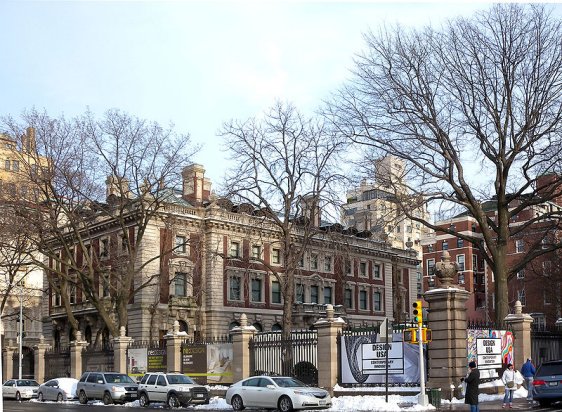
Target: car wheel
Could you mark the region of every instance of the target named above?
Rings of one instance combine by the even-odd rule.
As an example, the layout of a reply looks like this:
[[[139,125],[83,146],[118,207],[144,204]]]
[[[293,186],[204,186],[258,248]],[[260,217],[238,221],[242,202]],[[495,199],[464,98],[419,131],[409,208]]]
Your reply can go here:
[[[244,409],[245,408],[241,397],[237,395],[234,395],[231,400],[231,405],[235,411],[239,411]]]
[[[140,396],[139,399],[139,405],[142,407],[146,407],[150,404],[147,394],[143,392]]]
[[[103,396],[102,402],[103,400],[104,405],[108,405],[113,404],[113,400],[109,392],[105,392]]]
[[[38,401],[40,402],[44,402],[45,400],[42,392],[39,392],[38,395]]]
[[[20,392],[16,392],[16,393],[15,397],[16,401],[21,401],[21,396]]]
[[[282,412],[291,412],[293,409],[293,405],[291,399],[287,396],[282,396],[279,400],[278,405],[278,409]]]
[[[63,397],[62,393],[58,393],[57,398],[57,402],[63,402]]]
[[[175,393],[173,393],[168,396],[167,404],[169,408],[179,408],[181,405],[177,396]]]
[[[87,404],[88,400],[88,399],[84,391],[82,389],[79,393],[79,403],[82,404]]]

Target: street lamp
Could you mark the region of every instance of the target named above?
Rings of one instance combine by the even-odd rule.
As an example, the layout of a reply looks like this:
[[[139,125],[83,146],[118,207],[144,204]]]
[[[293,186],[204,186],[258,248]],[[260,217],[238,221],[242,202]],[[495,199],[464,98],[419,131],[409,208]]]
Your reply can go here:
[[[18,375],[18,379],[22,380],[22,361],[23,355],[22,351],[23,345],[22,346],[23,338],[23,288],[21,280],[18,284],[19,284],[20,288],[20,298],[19,331],[19,362]]]

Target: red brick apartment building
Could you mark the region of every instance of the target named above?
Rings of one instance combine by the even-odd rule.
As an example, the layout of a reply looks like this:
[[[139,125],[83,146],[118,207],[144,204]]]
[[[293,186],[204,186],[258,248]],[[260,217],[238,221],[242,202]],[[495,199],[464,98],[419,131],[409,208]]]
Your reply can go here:
[[[561,228],[558,217],[538,220],[511,237],[508,242],[508,264],[511,269],[508,281],[508,296],[510,308],[518,299],[523,305],[523,310],[532,315],[535,320],[534,325],[540,328],[553,327],[557,321],[562,322],[561,288],[562,278],[562,262],[560,258],[560,252],[555,245],[560,243]],[[481,252],[470,243],[446,233],[438,231],[422,240],[424,272],[424,290],[440,285],[433,275],[433,265],[441,259],[443,250],[448,250],[451,256],[451,260],[459,265],[459,270],[455,280],[459,287],[463,287],[473,295],[467,302],[468,318],[476,320],[494,320],[494,277]],[[511,218],[510,225],[514,232],[534,218],[562,210],[562,195],[552,201],[542,202],[523,210]],[[461,214],[455,218],[438,222],[438,226],[479,238],[479,227],[474,218]],[[490,217],[495,217],[494,200],[485,203],[484,208]],[[540,255],[529,261],[519,271],[515,266],[527,259],[530,251]],[[548,175],[538,180],[539,187],[548,187]],[[513,200],[513,208],[518,207],[520,200]]]

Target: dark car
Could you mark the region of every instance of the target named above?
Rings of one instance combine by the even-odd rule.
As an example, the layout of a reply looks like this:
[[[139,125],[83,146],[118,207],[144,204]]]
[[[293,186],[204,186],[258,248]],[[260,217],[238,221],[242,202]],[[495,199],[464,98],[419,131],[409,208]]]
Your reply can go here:
[[[138,386],[128,375],[114,372],[85,372],[82,376],[77,384],[76,390],[76,394],[81,404],[86,404],[89,400],[96,399],[101,399],[104,404],[123,403],[133,401],[137,399],[137,394]]]
[[[533,382],[533,399],[539,402],[540,406],[548,406],[552,403],[558,401],[562,401],[562,360],[552,361],[542,363],[537,370]]]

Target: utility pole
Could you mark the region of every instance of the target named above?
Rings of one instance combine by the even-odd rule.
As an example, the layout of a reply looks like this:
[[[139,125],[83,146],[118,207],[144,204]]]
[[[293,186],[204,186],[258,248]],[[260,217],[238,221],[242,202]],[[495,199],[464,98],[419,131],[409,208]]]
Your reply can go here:
[[[23,290],[22,283],[20,280],[19,284],[20,288],[20,303],[19,326],[19,356],[18,375],[18,379],[22,380],[22,363],[23,355],[22,351],[23,347]]]

